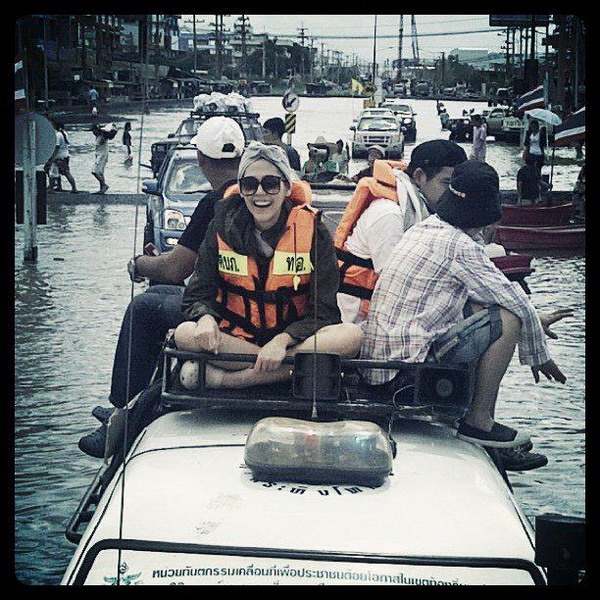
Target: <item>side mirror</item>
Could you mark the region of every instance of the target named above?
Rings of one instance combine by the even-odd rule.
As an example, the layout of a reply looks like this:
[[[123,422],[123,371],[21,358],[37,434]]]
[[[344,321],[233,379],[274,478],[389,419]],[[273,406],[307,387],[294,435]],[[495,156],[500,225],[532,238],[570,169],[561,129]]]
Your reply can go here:
[[[159,195],[158,186],[158,182],[155,180],[144,180],[142,183],[142,192],[152,195]]]
[[[353,125],[348,128],[352,131],[355,131],[356,129],[357,128]]]
[[[167,137],[169,138],[173,138],[175,137],[175,133],[169,133]]]

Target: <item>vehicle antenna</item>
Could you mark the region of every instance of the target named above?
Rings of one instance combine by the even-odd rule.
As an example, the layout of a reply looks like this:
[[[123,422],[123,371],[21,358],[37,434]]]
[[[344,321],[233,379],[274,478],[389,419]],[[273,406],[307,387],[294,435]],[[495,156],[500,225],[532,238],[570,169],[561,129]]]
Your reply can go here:
[[[318,312],[317,308],[318,286],[318,234],[319,214],[317,214],[315,218],[314,236],[315,256],[315,264],[313,269],[314,279],[314,313],[315,325],[316,327]],[[313,390],[312,411],[311,418],[314,420],[318,419],[316,396],[317,368],[317,359],[316,355],[317,351],[317,331],[315,331],[314,336],[313,361],[313,375],[312,379],[313,383]]]
[[[133,332],[133,322],[135,311],[130,311],[128,342],[126,378],[126,396],[127,400],[124,407],[124,418],[122,442],[122,458],[123,462],[121,478],[121,493],[119,513],[119,528],[118,539],[122,541],[125,499],[125,479],[127,459],[128,421],[130,386],[132,340]],[[136,191],[139,199],[141,191],[141,163],[144,126],[144,116],[147,110],[148,48],[146,43],[144,69],[142,75],[142,102],[140,116],[140,129],[136,183]],[[135,259],[136,253],[140,202],[136,201],[135,208],[132,258]],[[121,585],[121,564],[122,550],[120,542],[117,553],[117,586]],[[130,289],[130,303],[133,299],[135,282],[132,277]]]

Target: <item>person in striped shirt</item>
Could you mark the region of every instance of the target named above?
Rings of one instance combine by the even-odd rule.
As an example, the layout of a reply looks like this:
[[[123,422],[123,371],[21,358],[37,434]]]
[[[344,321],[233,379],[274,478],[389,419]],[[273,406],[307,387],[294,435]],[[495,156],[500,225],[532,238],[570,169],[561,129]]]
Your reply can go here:
[[[410,228],[395,247],[376,284],[366,325],[361,358],[410,362],[465,363],[473,366],[476,374],[471,404],[458,424],[457,437],[488,447],[509,449],[531,444],[529,437],[493,419],[500,384],[518,343],[520,362],[531,367],[536,383],[541,372],[546,378],[564,383],[566,378],[550,355],[544,335],[556,337],[549,329],[550,324],[567,315],[571,311],[556,311],[541,319],[530,300],[518,283],[509,281],[487,256],[482,245],[475,241],[482,228],[499,220],[501,215],[498,173],[490,166],[480,161],[468,160],[455,167],[448,190],[438,200],[436,213]],[[392,370],[370,369],[362,372],[366,382],[372,385],[392,386],[401,377]]]

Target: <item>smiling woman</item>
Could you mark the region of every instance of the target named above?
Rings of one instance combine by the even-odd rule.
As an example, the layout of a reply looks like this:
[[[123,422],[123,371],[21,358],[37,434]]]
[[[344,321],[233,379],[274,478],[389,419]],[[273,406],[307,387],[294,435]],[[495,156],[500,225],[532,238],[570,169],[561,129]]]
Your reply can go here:
[[[238,388],[286,380],[291,376],[289,367],[282,366],[283,359],[300,351],[333,352],[350,359],[358,353],[363,333],[357,325],[342,323],[336,301],[339,276],[332,239],[326,227],[319,222],[318,212],[310,206],[310,185],[294,179],[286,154],[280,147],[251,142],[242,157],[238,174],[239,190],[231,190],[211,224],[199,252],[199,260],[184,295],[183,308],[189,320],[181,324],[174,333],[177,345],[181,350],[221,353],[257,354],[256,364],[219,362],[219,368],[208,364],[206,372],[207,387]],[[198,364],[189,360],[182,368],[182,384],[189,388],[197,387]]]

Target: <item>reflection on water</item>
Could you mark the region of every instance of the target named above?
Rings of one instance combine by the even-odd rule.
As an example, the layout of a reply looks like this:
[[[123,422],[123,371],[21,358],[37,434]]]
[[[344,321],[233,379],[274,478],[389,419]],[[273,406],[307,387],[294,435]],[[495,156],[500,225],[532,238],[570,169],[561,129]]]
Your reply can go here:
[[[122,316],[130,299],[131,287],[125,266],[128,259],[141,249],[132,249],[137,210],[132,206],[50,206],[48,210],[48,225],[38,228],[39,262],[34,265],[23,263],[22,228],[16,227],[15,268],[15,453],[16,570],[21,581],[37,584],[58,584],[74,548],[63,536],[66,524],[101,463],[77,450],[78,438],[98,425],[89,412],[97,404],[106,405],[114,350]],[[578,255],[552,257],[540,255],[534,259],[535,272],[528,278],[533,301],[541,311],[570,306],[576,314],[554,327],[560,338],[550,343],[553,356],[568,378],[564,386],[543,380],[535,386],[530,370],[514,359],[501,388],[497,418],[530,433],[536,449],[548,455],[549,465],[534,472],[511,474],[516,496],[528,516],[549,512],[584,516],[584,467],[585,257]],[[306,143],[321,134],[330,139],[349,139],[349,126],[360,108],[361,100],[301,99],[294,145],[306,159]],[[149,143],[175,129],[185,111],[162,111],[147,116],[143,160],[147,161]],[[111,191],[136,191],[136,169],[127,169],[117,162],[119,136],[114,141],[108,172]],[[517,148],[489,143],[488,158],[506,180],[514,180],[518,156]],[[91,169],[92,145],[87,131],[70,131],[75,175],[84,182],[82,163]],[[419,119],[418,141],[440,135],[433,101],[413,101]],[[260,98],[254,103],[263,118],[283,114],[279,98]],[[138,245],[142,241],[143,207],[138,215]],[[138,132],[134,115],[125,115],[134,128],[134,149]],[[361,169],[365,161],[355,161],[349,171]],[[575,166],[564,181],[578,173]],[[458,108],[472,104],[456,103]]]

